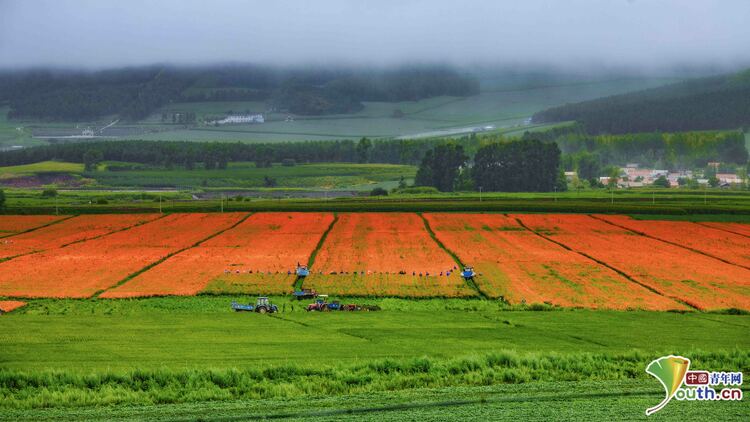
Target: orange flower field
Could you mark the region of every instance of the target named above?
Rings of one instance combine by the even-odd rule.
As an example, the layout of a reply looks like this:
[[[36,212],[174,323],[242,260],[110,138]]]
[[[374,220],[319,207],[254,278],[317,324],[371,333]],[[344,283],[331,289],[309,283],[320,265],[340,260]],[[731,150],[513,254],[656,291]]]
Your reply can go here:
[[[482,294],[514,304],[545,303],[567,307],[664,310],[694,307],[707,310],[733,308],[750,309],[750,240],[748,224],[638,220],[614,215],[539,214],[527,215],[432,213],[340,213],[335,224],[333,213],[268,212],[256,213],[85,215],[70,217],[40,216],[0,216],[0,268],[0,298],[71,297],[122,298],[206,293],[267,295],[291,293],[295,285],[295,264],[306,264],[314,257],[310,275],[302,281],[303,287],[334,296],[470,297]],[[473,283],[463,280],[451,253],[478,272]]]
[[[247,214],[239,213],[220,214],[173,214],[130,229],[67,247],[22,256],[0,264],[0,296],[29,297],[89,297],[122,281],[127,277],[181,249],[189,247],[211,235],[228,228],[242,219]]]
[[[537,214],[517,216],[529,227],[560,243],[590,256],[624,272],[637,281],[669,297],[676,298],[701,309],[741,308],[750,310],[750,271],[686,249],[645,237],[584,215],[554,215]]]
[[[520,226],[515,219],[499,214],[437,214],[424,214],[437,238],[448,248],[455,252],[463,262],[473,266],[478,275],[475,279],[478,286],[484,293],[493,298],[502,297],[511,304],[528,303],[549,303],[554,305],[617,309],[635,308],[655,310],[678,309],[685,308],[682,304],[654,293],[632,282],[614,271],[591,260],[540,237]]]
[[[237,293],[276,294],[291,293],[295,278],[294,271],[297,263],[305,265],[320,239],[333,220],[333,215],[329,213],[259,213],[253,215],[237,226],[195,247],[177,254],[120,286],[104,293],[102,297],[113,298],[162,295],[194,295],[204,289],[214,293]]]
[[[676,221],[652,221],[636,220],[627,216],[615,215],[601,215],[597,217],[636,232],[681,245],[722,259],[729,262],[750,268],[750,238],[690,222]]]
[[[475,294],[457,272],[447,275],[456,265],[450,255],[441,249],[430,236],[419,216],[411,213],[348,213],[341,214],[316,257],[310,276],[305,279],[303,287],[316,289],[320,293],[344,295],[370,295],[415,297],[446,296],[450,297],[471,296]]]
[[[735,233],[743,236],[750,237],[750,224],[735,223],[713,222],[702,222],[698,224],[710,227],[727,231]]]
[[[3,215],[0,218],[0,238],[15,234],[45,225],[60,219],[67,218],[66,216],[38,215],[13,215],[9,216]]]
[[[10,312],[26,305],[26,302],[18,301],[0,301],[0,311],[5,312]]]
[[[61,247],[68,244],[103,235],[158,218],[157,214],[117,214],[113,215],[85,215],[71,218],[49,226],[30,232],[21,234],[0,240],[0,259],[39,251]]]

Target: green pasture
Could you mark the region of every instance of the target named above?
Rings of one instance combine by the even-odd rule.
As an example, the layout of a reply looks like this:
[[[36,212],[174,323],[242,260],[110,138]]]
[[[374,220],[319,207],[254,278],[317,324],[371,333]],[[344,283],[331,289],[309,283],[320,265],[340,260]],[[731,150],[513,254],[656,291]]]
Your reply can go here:
[[[266,414],[341,411],[415,401],[422,390],[424,407],[362,412],[371,416],[435,414],[442,401],[468,399],[470,392],[488,392],[484,401],[465,404],[467,412],[483,412],[485,402],[492,403],[503,390],[507,396],[546,397],[537,387],[546,386],[557,400],[565,400],[565,392],[555,383],[568,383],[569,391],[583,394],[587,385],[608,384],[642,392],[637,405],[624,406],[622,413],[660,400],[660,387],[643,370],[652,359],[671,353],[692,357],[694,367],[712,370],[750,370],[750,340],[745,334],[750,327],[750,316],[690,312],[678,313],[560,310],[534,311],[511,310],[497,301],[462,299],[401,300],[397,299],[339,299],[379,305],[382,311],[309,313],[302,309],[308,301],[295,301],[287,297],[271,297],[282,311],[274,316],[234,312],[228,307],[232,300],[250,300],[240,296],[203,296],[118,300],[32,300],[29,305],[0,318],[0,335],[5,341],[0,353],[0,407],[2,415],[103,417],[104,409],[132,417],[150,413],[159,418],[175,417],[171,410],[188,409],[188,415],[200,411],[196,405],[233,408],[241,401],[250,399],[269,404]],[[307,398],[319,400],[316,406],[285,410],[274,401]],[[579,399],[608,404],[615,396],[584,396]],[[328,400],[354,398],[344,406]],[[374,393],[370,402],[355,398]]]
[[[269,168],[257,168],[254,163],[244,162],[233,162],[224,170],[206,170],[202,169],[188,170],[179,169],[169,170],[98,171],[86,173],[87,177],[95,179],[98,185],[110,187],[180,187],[203,188],[207,187],[242,188],[259,188],[268,187],[265,182],[266,177],[274,179],[275,187],[284,188],[328,189],[352,189],[356,190],[371,189],[379,184],[386,182],[397,183],[401,177],[412,181],[416,173],[416,166],[383,164],[359,164],[337,163],[305,164],[290,166],[275,165]]]
[[[294,116],[294,121],[285,121],[287,114],[269,113],[265,124],[231,125],[216,127],[198,125],[191,127],[174,126],[174,130],[169,130],[126,137],[130,139],[216,141],[270,141],[293,140],[352,139],[365,136],[373,138],[385,138],[423,134],[442,129],[492,125],[498,128],[512,129],[523,124],[524,120],[536,112],[553,106],[659,86],[676,80],[661,78],[644,78],[601,81],[579,81],[550,86],[506,84],[499,88],[497,84],[490,84],[477,95],[469,97],[436,97],[422,100],[391,103],[379,102],[365,102],[362,110],[354,114],[319,116]],[[207,116],[223,115],[228,113],[265,112],[269,107],[263,102],[251,101],[245,102],[226,102],[175,103],[162,108],[141,123],[146,125],[161,123],[161,114],[177,111],[193,111],[199,120]],[[394,117],[395,110],[399,110],[404,114],[401,118]]]

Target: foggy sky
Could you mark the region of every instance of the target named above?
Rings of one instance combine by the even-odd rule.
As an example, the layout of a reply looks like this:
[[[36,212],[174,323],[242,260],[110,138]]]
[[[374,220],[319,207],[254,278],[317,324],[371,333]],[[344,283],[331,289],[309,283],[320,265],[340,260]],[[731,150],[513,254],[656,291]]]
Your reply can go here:
[[[664,66],[717,64],[723,66],[750,63],[750,0],[458,0],[325,0],[307,1],[275,0],[253,1],[215,0],[0,0],[0,67],[57,66],[95,68],[156,63],[188,64],[231,61],[281,65],[307,63],[385,65],[404,62],[495,63],[548,64],[568,67],[617,66],[656,68]]]

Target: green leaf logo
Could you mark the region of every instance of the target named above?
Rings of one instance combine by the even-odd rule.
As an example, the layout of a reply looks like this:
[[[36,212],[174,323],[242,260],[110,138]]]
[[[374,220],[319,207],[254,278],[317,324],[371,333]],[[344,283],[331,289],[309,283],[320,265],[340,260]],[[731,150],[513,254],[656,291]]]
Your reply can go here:
[[[680,356],[669,355],[652,361],[646,368],[646,372],[658,379],[665,389],[665,398],[657,405],[646,410],[646,415],[650,415],[662,409],[673,397],[678,389],[683,384],[686,373],[690,365],[690,359]]]

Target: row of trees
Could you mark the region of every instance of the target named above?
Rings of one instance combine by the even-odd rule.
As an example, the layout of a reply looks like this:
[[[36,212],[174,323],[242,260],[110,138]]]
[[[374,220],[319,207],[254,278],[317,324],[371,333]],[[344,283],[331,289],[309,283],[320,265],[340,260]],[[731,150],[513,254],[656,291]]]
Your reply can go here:
[[[409,101],[443,95],[467,96],[478,93],[479,86],[477,81],[450,68],[441,66],[424,66],[378,71],[359,69],[287,69],[253,66],[232,66],[182,68],[158,66],[93,72],[58,71],[0,71],[0,101],[7,101],[10,105],[9,117],[76,121],[91,120],[105,115],[118,114],[124,119],[140,120],[167,103],[198,101],[248,101],[269,100],[275,109],[302,115],[313,115],[356,112],[362,108],[362,101]]]
[[[380,140],[374,142],[367,138],[363,138],[358,141],[347,140],[262,143],[239,143],[209,142],[203,143],[180,141],[116,141],[60,142],[50,145],[0,152],[0,166],[19,165],[51,160],[85,163],[93,169],[99,161],[119,161],[171,168],[178,167],[193,169],[200,163],[206,168],[225,168],[230,161],[252,161],[262,168],[288,159],[298,163],[315,162],[369,162],[399,164],[418,164],[427,151],[447,141],[422,139],[418,140]],[[475,138],[467,138],[460,142],[470,150],[475,150],[480,141]]]
[[[597,134],[608,133],[612,134],[660,131],[683,131],[746,127],[750,126],[750,70],[739,74],[699,79],[664,87],[556,107],[538,113],[533,116],[534,122],[556,122],[574,120],[583,123],[589,132]]]
[[[520,141],[494,142],[479,148],[472,163],[461,145],[451,144],[439,145],[426,153],[421,163],[415,179],[415,184],[421,186],[430,186],[442,191],[477,189],[488,191],[519,192],[545,192],[555,190],[565,190],[567,186],[561,172],[560,150],[555,143],[546,143],[536,140]]]

